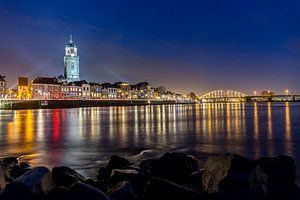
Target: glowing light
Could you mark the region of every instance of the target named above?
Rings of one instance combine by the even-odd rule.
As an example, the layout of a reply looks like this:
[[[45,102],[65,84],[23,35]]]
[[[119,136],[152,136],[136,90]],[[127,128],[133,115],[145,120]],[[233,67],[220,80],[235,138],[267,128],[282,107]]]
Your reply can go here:
[[[287,95],[289,94],[289,90],[287,88],[285,91],[286,96]]]

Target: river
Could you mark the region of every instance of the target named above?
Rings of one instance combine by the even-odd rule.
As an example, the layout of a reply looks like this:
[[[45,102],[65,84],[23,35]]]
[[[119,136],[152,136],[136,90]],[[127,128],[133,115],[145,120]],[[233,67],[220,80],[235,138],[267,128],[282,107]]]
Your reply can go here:
[[[300,171],[300,103],[221,103],[220,104],[170,105],[125,106],[113,107],[97,107],[87,108],[35,110],[0,110],[0,147],[1,157],[14,155],[34,166],[45,165],[51,168],[55,166],[66,165],[76,169],[86,176],[94,177],[98,168],[106,163],[110,156],[114,154],[125,156],[133,163],[137,163],[143,159],[157,157],[168,151],[174,151],[191,153],[200,159],[211,154],[228,152],[237,153],[252,158],[263,156],[288,155],[293,156],[296,161],[298,176]]]

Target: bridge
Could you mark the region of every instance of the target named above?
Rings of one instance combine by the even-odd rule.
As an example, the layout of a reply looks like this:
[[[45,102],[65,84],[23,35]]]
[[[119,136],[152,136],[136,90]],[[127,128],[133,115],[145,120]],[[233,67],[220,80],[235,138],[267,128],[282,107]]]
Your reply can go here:
[[[231,90],[216,90],[203,94],[205,95],[200,96],[201,103],[202,102],[242,102],[246,101],[247,94],[239,91]]]
[[[250,96],[245,93],[239,91],[231,90],[215,90],[204,94],[204,95],[200,96],[200,101],[204,103],[208,103],[229,102],[288,102],[299,102],[300,100],[300,95],[298,94],[289,94],[279,95],[281,94],[275,95],[260,95]]]

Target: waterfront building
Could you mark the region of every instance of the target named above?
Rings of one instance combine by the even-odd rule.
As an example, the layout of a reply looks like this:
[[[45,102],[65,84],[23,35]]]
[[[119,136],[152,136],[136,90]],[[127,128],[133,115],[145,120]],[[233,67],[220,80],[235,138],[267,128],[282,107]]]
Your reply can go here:
[[[63,84],[62,82],[61,89],[62,98],[65,99],[81,99],[82,93],[81,85],[80,87],[79,85],[74,83],[75,82],[69,82],[71,83],[64,82]]]
[[[82,89],[82,99],[90,99],[90,85],[86,82],[88,81],[82,80],[84,81],[79,81],[79,83]]]
[[[61,86],[58,82],[58,80],[54,77],[55,78],[43,77],[38,77],[31,81],[30,87],[32,99],[54,100],[61,99]]]
[[[30,97],[30,95],[28,83],[28,77],[19,77],[18,80],[18,89],[17,87],[18,93],[17,98],[20,99],[29,99]]]
[[[153,99],[154,95],[154,90],[148,82],[141,82],[131,86],[131,95],[132,99]]]
[[[7,88],[6,78],[5,80],[6,76],[4,76],[0,75],[0,97],[1,99],[6,97],[6,92],[7,90],[6,86]]]
[[[99,99],[101,98],[101,94],[102,88],[101,84],[97,83],[90,82],[92,83],[88,84],[90,85],[90,95],[91,99]]]
[[[105,99],[116,99],[117,97],[117,91],[118,87],[117,89],[116,86],[110,83],[104,83],[100,85],[102,86],[101,94],[102,98]]]
[[[90,99],[90,85],[84,80],[80,80],[82,81],[76,81],[67,83],[67,82],[62,83],[61,88],[62,98],[65,99]]]
[[[120,99],[130,99],[131,97],[131,91],[130,84],[127,82],[116,82],[113,84],[113,88],[117,88],[117,98]]]
[[[17,99],[18,95],[18,90],[15,88],[11,89],[7,89],[7,93],[6,98],[9,99]]]
[[[72,35],[70,35],[70,39],[68,44],[67,44],[65,48],[64,65],[64,73],[65,79],[68,83],[71,82],[78,81],[80,80],[79,71],[79,57],[77,52],[77,48],[73,42],[72,37]]]

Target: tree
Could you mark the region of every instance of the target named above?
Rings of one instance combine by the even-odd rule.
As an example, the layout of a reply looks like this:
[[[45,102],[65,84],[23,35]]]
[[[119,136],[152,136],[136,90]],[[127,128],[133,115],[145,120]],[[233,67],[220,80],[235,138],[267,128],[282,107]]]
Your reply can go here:
[[[161,86],[160,86],[156,89],[158,93],[162,94],[166,93],[167,89],[165,87]]]
[[[194,92],[191,92],[187,95],[188,97],[189,98],[192,100],[197,100],[197,96]]]

